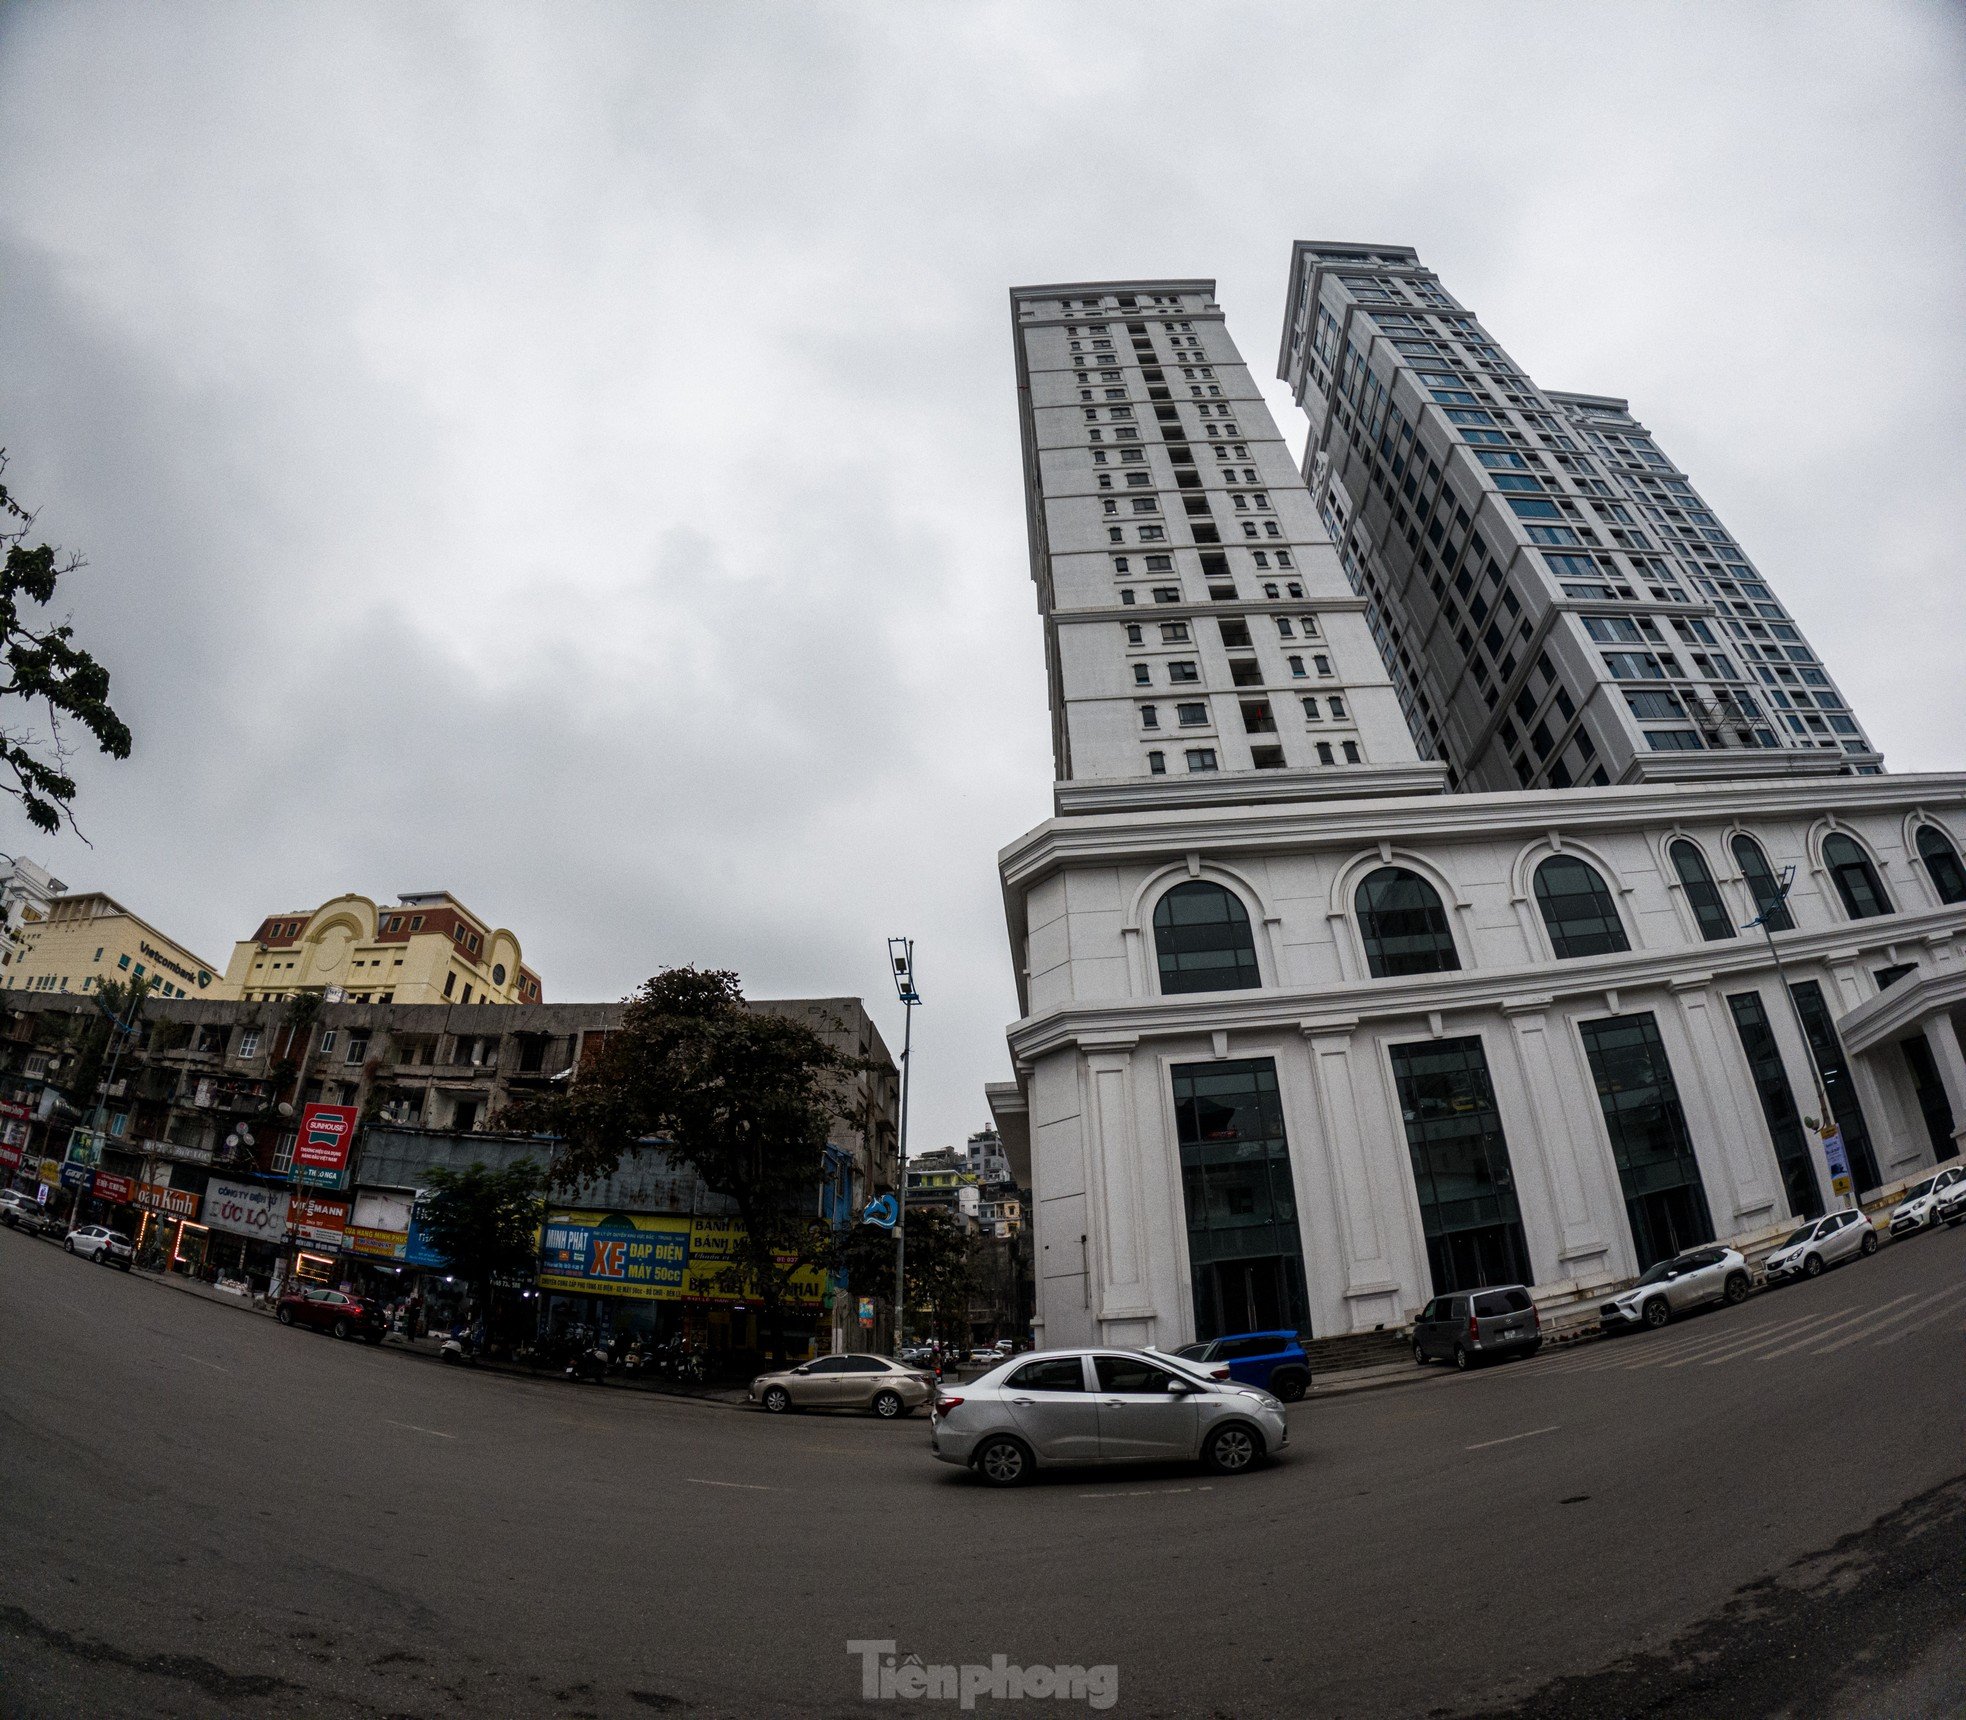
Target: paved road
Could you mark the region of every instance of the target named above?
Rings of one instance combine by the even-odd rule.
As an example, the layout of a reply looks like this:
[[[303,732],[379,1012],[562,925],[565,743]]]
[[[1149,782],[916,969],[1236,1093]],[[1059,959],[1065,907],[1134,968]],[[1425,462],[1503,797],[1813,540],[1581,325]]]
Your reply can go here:
[[[1230,1482],[1179,1472],[1073,1475],[1001,1495],[926,1457],[924,1424],[813,1417],[779,1421],[705,1404],[472,1374],[299,1332],[78,1262],[0,1231],[0,1707],[5,1716],[571,1716],[949,1712],[953,1703],[863,1703],[848,1639],[893,1639],[928,1662],[1117,1665],[1120,1714],[1386,1717],[1498,1710],[1535,1720],[1600,1716],[1953,1715],[1966,1710],[1966,1229],[1889,1247],[1872,1260],[1671,1328],[1460,1377],[1297,1406],[1288,1460]]]

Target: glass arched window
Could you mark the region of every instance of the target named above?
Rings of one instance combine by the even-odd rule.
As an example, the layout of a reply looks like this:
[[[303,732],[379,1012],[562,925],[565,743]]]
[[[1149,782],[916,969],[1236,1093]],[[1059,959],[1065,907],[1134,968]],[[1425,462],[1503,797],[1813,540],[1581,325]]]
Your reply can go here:
[[[1535,893],[1556,955],[1563,959],[1626,951],[1630,946],[1610,892],[1595,868],[1573,855],[1559,854],[1544,860],[1535,873]]]
[[[1736,863],[1749,887],[1758,913],[1769,932],[1792,930],[1795,922],[1786,901],[1782,886],[1759,844],[1752,837],[1742,834],[1733,838],[1730,847]]]
[[[1966,902],[1966,871],[1956,850],[1944,834],[1932,824],[1919,825],[1916,838],[1917,851],[1926,868],[1941,901],[1947,904]]]
[[[1853,920],[1889,914],[1894,911],[1870,858],[1852,838],[1840,832],[1832,832],[1823,840],[1822,855],[1847,913]]]
[[[1735,937],[1735,927],[1701,850],[1692,841],[1682,839],[1672,843],[1669,851],[1672,864],[1696,918],[1703,940],[1716,941]]]
[[[1384,977],[1459,970],[1458,956],[1443,904],[1433,886],[1418,874],[1400,867],[1386,866],[1372,871],[1360,883],[1355,893],[1355,909],[1371,976]]]
[[[1153,917],[1161,990],[1164,994],[1259,987],[1261,981],[1249,918],[1240,900],[1229,889],[1207,881],[1188,881],[1162,895]]]

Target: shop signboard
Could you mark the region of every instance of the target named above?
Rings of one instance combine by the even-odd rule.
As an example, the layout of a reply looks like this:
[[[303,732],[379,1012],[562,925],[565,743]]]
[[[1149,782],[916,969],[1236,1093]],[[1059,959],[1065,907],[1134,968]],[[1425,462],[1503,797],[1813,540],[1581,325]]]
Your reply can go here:
[[[95,1132],[85,1128],[77,1127],[72,1132],[66,1157],[69,1163],[83,1165],[92,1169],[101,1162],[101,1137]]]
[[[213,1179],[206,1190],[203,1205],[203,1221],[208,1227],[260,1240],[279,1242],[285,1238],[289,1197],[287,1192],[254,1185],[237,1184]]]
[[[346,1246],[351,1252],[371,1258],[402,1262],[406,1258],[413,1197],[407,1191],[379,1190],[361,1190],[356,1194],[347,1228]]]
[[[73,1189],[80,1193],[86,1192],[94,1173],[87,1164],[72,1160],[61,1165],[59,1172],[59,1181],[61,1186]]]
[[[689,1218],[582,1211],[549,1212],[543,1231],[537,1284],[543,1290],[607,1295],[646,1300],[679,1300],[683,1293],[691,1243],[691,1222]]]
[[[130,1204],[134,1197],[136,1183],[129,1177],[105,1171],[96,1171],[91,1192],[95,1197],[116,1204]]]
[[[202,1199],[196,1191],[176,1188],[153,1182],[144,1182],[136,1190],[136,1199],[138,1204],[150,1210],[172,1216],[196,1219]]]
[[[416,1267],[442,1269],[448,1265],[448,1259],[434,1247],[427,1232],[426,1215],[427,1191],[419,1191],[414,1199],[408,1226],[404,1257],[405,1263]]]
[[[21,1121],[31,1120],[33,1114],[32,1109],[26,1105],[11,1101],[0,1101],[0,1118]]]
[[[744,1235],[743,1226],[733,1219],[697,1218],[692,1220],[685,1295],[692,1300],[721,1301],[756,1300],[756,1288],[740,1261],[739,1248]],[[785,1303],[791,1307],[818,1307],[823,1304],[827,1280],[822,1269],[806,1267],[791,1276]],[[781,1264],[790,1257],[780,1256]]]
[[[0,1169],[11,1171],[18,1169],[22,1161],[22,1149],[18,1146],[0,1141]]]
[[[340,1173],[346,1169],[359,1114],[355,1107],[310,1104],[304,1107],[294,1151],[294,1165],[312,1172]]]
[[[62,1170],[61,1161],[44,1157],[40,1163],[38,1180],[44,1185],[55,1186],[60,1184]]]
[[[289,1234],[294,1241],[309,1246],[333,1250],[342,1247],[346,1236],[351,1205],[346,1199],[304,1192],[291,1196],[288,1214]]]

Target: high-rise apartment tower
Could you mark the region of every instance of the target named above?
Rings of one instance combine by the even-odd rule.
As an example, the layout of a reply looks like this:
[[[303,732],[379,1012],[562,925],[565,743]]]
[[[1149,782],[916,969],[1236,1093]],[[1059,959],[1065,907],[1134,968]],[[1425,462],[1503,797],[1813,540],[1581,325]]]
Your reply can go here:
[[[1431,791],[1445,782],[1441,766],[1421,761],[1366,620],[1366,601],[1349,586],[1282,439],[1225,327],[1212,280],[1156,280],[1022,287],[1011,290],[1033,576],[1043,618],[1060,813]]]
[[[1302,474],[1379,642],[1419,749],[1446,762],[1452,787],[1473,790],[1810,774],[1876,774],[1882,763],[1822,663],[1770,586],[1621,399],[1545,391],[1523,373],[1408,248],[1300,241],[1294,248],[1279,371],[1312,421]]]

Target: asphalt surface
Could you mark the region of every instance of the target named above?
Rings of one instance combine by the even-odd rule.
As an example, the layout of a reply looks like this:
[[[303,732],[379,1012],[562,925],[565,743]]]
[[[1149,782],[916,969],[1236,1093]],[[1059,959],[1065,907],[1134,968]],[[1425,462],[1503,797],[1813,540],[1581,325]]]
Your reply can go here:
[[[1875,1258],[1671,1327],[1462,1376],[1430,1369],[1411,1386],[1295,1406],[1288,1457],[1233,1481],[1167,1470],[1072,1473],[999,1493],[928,1457],[925,1422],[813,1416],[777,1420],[713,1404],[458,1371],[298,1331],[65,1257],[50,1245],[0,1231],[0,1716],[586,1716],[951,1712],[954,1701],[864,1701],[850,1639],[889,1639],[931,1664],[1114,1665],[1123,1715],[1407,1717],[1507,1713],[1533,1720],[1636,1716],[1949,1716],[1966,1712],[1966,1228],[1887,1247]]]

